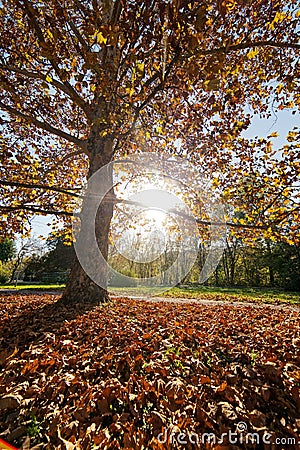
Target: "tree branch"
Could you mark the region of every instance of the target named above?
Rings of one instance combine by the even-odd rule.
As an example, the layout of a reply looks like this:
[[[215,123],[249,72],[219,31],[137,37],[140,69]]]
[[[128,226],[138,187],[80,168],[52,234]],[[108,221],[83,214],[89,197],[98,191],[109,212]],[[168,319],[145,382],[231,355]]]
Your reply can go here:
[[[46,122],[43,122],[33,117],[22,112],[15,108],[5,104],[0,100],[0,107],[8,112],[13,115],[21,118],[27,122],[27,123],[31,123],[40,128],[50,133],[67,140],[75,144],[81,148],[85,154],[89,156],[89,153],[87,149],[87,140],[83,140],[76,138],[76,137],[56,128]]]
[[[32,206],[23,205],[15,206],[10,206],[0,205],[0,211],[8,212],[19,211],[23,210],[41,214],[45,215],[68,216],[73,217],[77,215],[76,213],[64,211],[50,210],[45,209]]]
[[[2,180],[0,178],[0,185],[4,186],[19,187],[33,189],[39,189],[52,191],[75,197],[82,198],[82,196],[73,192],[69,192],[69,190],[66,190],[62,188],[51,186],[44,185],[40,184],[21,182],[18,182]],[[70,188],[70,190],[81,190],[81,188]]]
[[[81,35],[79,31],[73,21],[71,19],[68,21],[68,25],[69,23],[71,29],[76,37],[78,41],[81,45],[83,47],[84,51],[89,52],[89,50],[90,50],[88,45],[84,39]]]
[[[38,79],[45,81],[49,83],[66,94],[84,112],[89,120],[92,120],[92,113],[86,102],[80,97],[73,88],[71,92],[63,83],[50,77],[51,81],[47,81],[47,75],[45,75],[40,72],[33,72],[22,69],[9,65],[0,65],[0,69],[5,70],[19,74],[29,78]]]
[[[169,74],[171,69],[179,58],[180,54],[181,53],[177,52],[169,64],[165,72],[164,80],[161,80],[153,89],[142,103],[138,106],[133,109],[135,110],[133,119],[132,124],[128,130],[120,136],[124,137],[128,136],[134,129],[138,119],[141,111],[145,108],[158,92],[164,89],[166,79]],[[156,80],[161,76],[161,72],[156,72],[150,79],[145,82],[144,87],[148,87]]]
[[[84,110],[88,118],[91,120],[93,119],[92,113],[86,102],[84,101],[73,87],[67,80],[63,80],[61,76],[61,71],[58,65],[55,60],[53,51],[53,47],[51,48],[48,45],[44,37],[43,33],[37,20],[37,14],[35,10],[31,4],[28,0],[23,0],[25,8],[23,9],[25,14],[27,15],[33,26],[36,32],[37,37],[42,47],[48,46],[49,48],[49,54],[47,57],[56,74],[60,79],[65,88],[65,92],[77,103],[81,105],[80,107]]]
[[[202,225],[225,226],[236,228],[260,229],[264,230],[270,227],[266,225],[260,225],[242,224],[230,222],[202,220],[194,217],[182,212],[178,211],[174,209],[171,209],[167,212],[174,214],[183,218],[187,220],[194,220],[197,224]],[[139,207],[145,207],[145,205],[141,202],[123,199],[116,198],[110,200],[114,202],[126,204]]]
[[[60,159],[57,160],[54,165],[45,171],[44,175],[46,175],[50,172],[56,169],[62,164],[69,159],[75,157],[73,156],[78,156],[83,154],[87,154],[87,153],[81,150],[80,150],[69,153]]]
[[[294,43],[290,43],[271,41],[263,40],[265,41],[247,42],[225,46],[207,50],[202,49],[191,54],[191,56],[204,55],[202,56],[209,55],[219,53],[227,53],[231,51],[241,50],[249,48],[264,47],[269,47],[267,46],[278,48],[289,48],[300,49],[300,44]]]
[[[290,215],[298,211],[300,211],[300,205],[296,205],[298,206],[289,211],[287,211],[284,213],[280,214],[278,219],[274,220],[271,224],[272,225],[276,225],[283,221],[285,219]]]
[[[212,221],[199,219],[182,212],[172,209],[167,212],[177,215],[187,220],[191,220],[195,221],[198,225],[219,226],[224,226],[232,228],[237,228],[257,230],[266,230],[270,228],[274,225],[278,224],[291,213],[292,213],[300,209],[299,205],[298,207],[282,216],[277,220],[265,225],[257,225],[245,224],[221,221]],[[0,205],[0,210],[7,212],[19,211],[23,210],[46,215],[51,214],[56,215],[73,217],[76,216],[80,216],[80,214],[67,211],[61,211],[46,209],[38,207],[27,205],[10,206]],[[145,205],[141,202],[117,198],[113,196],[108,195],[100,202],[111,202],[115,204],[121,203],[139,207],[145,207]],[[68,192],[64,192],[64,193],[78,197],[78,196]],[[17,184],[23,185],[23,183],[19,183]]]

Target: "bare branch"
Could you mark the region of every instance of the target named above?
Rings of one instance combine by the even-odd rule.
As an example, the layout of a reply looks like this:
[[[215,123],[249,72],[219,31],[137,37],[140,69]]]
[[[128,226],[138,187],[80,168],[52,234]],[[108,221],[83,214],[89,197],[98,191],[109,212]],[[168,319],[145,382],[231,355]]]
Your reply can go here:
[[[115,0],[111,13],[111,17],[110,18],[111,24],[116,25],[120,17],[122,10],[122,3],[119,1],[121,0]]]

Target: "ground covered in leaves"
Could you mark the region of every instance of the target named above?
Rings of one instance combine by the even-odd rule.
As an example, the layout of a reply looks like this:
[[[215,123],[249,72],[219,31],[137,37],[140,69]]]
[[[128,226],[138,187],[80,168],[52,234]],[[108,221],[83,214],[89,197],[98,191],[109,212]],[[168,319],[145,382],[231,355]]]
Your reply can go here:
[[[169,449],[184,448],[188,449],[211,448],[219,449],[258,448],[293,449],[298,448],[300,425],[300,354],[299,309],[290,307],[280,308],[233,305],[224,303],[217,305],[177,302],[154,302],[119,298],[108,304],[88,309],[79,306],[73,310],[56,304],[58,297],[50,295],[3,295],[1,299],[1,366],[0,437],[16,447],[26,449]]]

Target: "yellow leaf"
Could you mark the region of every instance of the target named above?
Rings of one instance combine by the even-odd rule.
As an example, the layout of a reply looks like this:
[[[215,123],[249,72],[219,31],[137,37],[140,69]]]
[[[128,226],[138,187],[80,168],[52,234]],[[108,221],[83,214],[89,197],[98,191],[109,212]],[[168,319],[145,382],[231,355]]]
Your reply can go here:
[[[291,130],[288,134],[286,140],[287,138],[288,142],[292,142],[297,136],[297,133],[292,131]]]
[[[259,52],[259,50],[258,49],[255,49],[251,50],[251,51],[247,53],[247,58],[250,59],[254,58]]]
[[[132,97],[133,93],[134,93],[134,89],[132,87],[130,88],[126,88],[126,93],[130,96],[128,97]]]
[[[244,122],[240,121],[237,121],[235,124],[236,127],[239,128],[244,125]]]
[[[276,89],[276,92],[279,93],[282,91],[284,87],[283,84],[279,83]]]
[[[286,242],[291,245],[295,244],[294,243],[294,241],[292,239],[286,238]]]
[[[286,17],[286,14],[282,12],[278,11],[277,11],[273,21],[273,23],[278,23],[282,22]]]
[[[144,70],[144,63],[137,63],[136,66],[138,71],[142,73]]]
[[[269,137],[278,137],[279,136],[278,132],[272,132],[272,133],[267,136]]]
[[[106,44],[107,42],[107,38],[104,37],[102,33],[103,32],[97,32],[96,35],[97,43],[101,45],[102,43]]]
[[[46,81],[50,83],[52,82],[52,78],[48,75],[46,77]]]
[[[53,35],[51,31],[49,30],[46,31],[48,36],[49,36],[50,40],[53,40]]]

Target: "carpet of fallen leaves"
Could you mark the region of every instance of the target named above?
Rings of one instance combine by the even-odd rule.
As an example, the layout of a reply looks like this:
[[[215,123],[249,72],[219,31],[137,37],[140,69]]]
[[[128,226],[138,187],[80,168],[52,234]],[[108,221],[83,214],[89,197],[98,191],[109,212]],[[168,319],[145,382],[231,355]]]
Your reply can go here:
[[[16,447],[24,449],[170,449],[183,448],[190,449],[297,448],[300,426],[300,354],[299,311],[295,308],[280,308],[207,304],[187,303],[152,302],[120,298],[102,306],[86,308],[78,305],[72,309],[56,303],[59,297],[51,295],[5,295],[0,298],[2,315],[0,338],[1,391],[0,406],[0,437]],[[285,438],[285,445],[266,446],[249,441],[245,444],[242,433],[238,444],[218,443],[222,433],[235,432],[240,422],[245,422],[248,432],[257,432],[260,438],[268,432],[272,440]],[[171,433],[199,436],[200,443],[179,444],[174,437],[172,443],[159,443],[158,435],[162,432],[170,438]],[[201,443],[203,433],[215,433],[217,443],[208,440]]]

